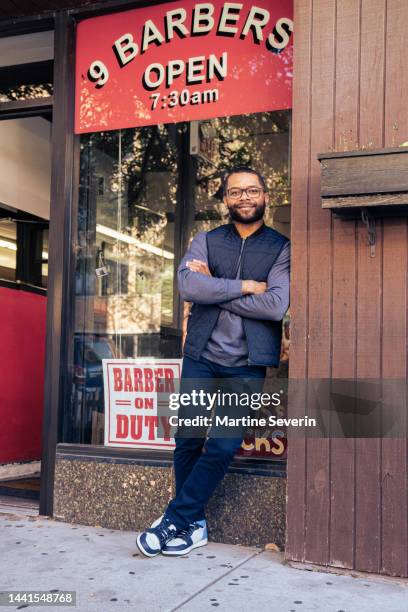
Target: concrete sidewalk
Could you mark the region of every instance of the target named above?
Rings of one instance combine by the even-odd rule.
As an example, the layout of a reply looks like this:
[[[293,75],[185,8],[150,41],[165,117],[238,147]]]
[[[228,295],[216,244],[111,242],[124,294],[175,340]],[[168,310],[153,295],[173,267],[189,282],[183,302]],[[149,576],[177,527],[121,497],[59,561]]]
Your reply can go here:
[[[206,547],[197,549],[184,557],[174,558],[157,557],[150,559],[144,557],[136,550],[134,533],[60,523],[31,513],[12,513],[11,509],[0,508],[0,539],[2,553],[0,557],[0,590],[30,590],[43,591],[74,590],[77,594],[77,611],[120,612],[124,609],[151,612],[181,610],[185,612],[218,611],[277,610],[281,612],[408,612],[408,588],[406,582],[376,577],[354,577],[295,569],[282,562],[282,555],[257,549],[211,543]],[[48,610],[75,609],[49,606]],[[19,609],[36,607],[19,604]],[[17,608],[8,606],[0,609],[11,610]]]

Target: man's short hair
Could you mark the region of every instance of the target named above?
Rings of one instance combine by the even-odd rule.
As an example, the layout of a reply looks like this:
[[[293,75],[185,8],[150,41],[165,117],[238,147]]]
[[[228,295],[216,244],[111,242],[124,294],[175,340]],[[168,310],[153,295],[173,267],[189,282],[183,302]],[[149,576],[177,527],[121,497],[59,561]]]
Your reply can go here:
[[[222,193],[224,197],[226,194],[227,186],[229,177],[237,173],[246,173],[253,174],[257,176],[265,192],[267,191],[266,183],[264,177],[257,171],[250,167],[246,166],[237,166],[227,171],[224,176],[222,182]]]

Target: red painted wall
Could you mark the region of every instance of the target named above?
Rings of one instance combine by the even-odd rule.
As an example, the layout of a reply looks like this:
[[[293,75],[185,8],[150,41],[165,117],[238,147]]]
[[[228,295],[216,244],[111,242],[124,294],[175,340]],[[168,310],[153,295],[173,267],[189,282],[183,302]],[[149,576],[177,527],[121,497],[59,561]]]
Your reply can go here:
[[[0,343],[1,348],[0,371],[0,463],[41,459],[41,447],[43,400],[46,319],[46,309],[47,297],[23,291],[0,287]]]

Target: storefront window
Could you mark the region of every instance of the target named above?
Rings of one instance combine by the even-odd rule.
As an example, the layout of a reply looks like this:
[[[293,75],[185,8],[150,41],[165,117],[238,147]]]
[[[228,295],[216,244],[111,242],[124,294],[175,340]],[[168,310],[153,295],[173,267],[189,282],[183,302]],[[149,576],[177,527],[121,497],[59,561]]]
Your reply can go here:
[[[229,220],[222,200],[221,183],[225,171],[235,166],[248,165],[257,169],[265,176],[272,203],[265,221],[288,236],[290,231],[289,150],[290,110],[211,119],[207,121],[149,126],[133,129],[93,133],[81,136],[80,181],[76,261],[75,328],[72,356],[72,390],[64,424],[64,441],[103,444],[103,422],[104,404],[102,359],[146,357],[181,358],[183,323],[189,305],[181,303],[177,289],[175,273],[179,262],[192,237],[199,231],[207,231]]]
[[[48,273],[48,221],[26,214],[22,211],[10,213],[8,210],[0,208],[0,281],[10,281],[24,284],[25,288],[34,287],[46,289],[47,285]],[[15,214],[14,218],[5,215]]]
[[[52,30],[43,32],[32,33],[19,36],[5,37],[0,40],[0,104],[12,101],[26,100],[53,96],[53,52],[54,38]]]
[[[17,246],[16,225],[14,221],[6,218],[0,220],[0,278],[4,280],[15,281],[16,279],[16,262]]]
[[[81,169],[78,228],[76,283],[75,333],[73,363],[73,385],[71,398],[75,430],[69,433],[78,441],[87,442],[95,441],[99,424],[98,417],[103,411],[102,358],[119,357],[161,356],[163,352],[180,350],[179,339],[171,334],[177,315],[174,305],[175,225],[178,184],[178,155],[176,143],[179,127],[163,125],[93,134],[81,138]]]
[[[12,101],[35,99],[53,96],[53,87],[52,83],[45,83],[43,84],[23,84],[25,85],[18,84],[0,88],[0,103]]]
[[[274,227],[289,237],[289,222],[285,228],[280,220],[288,216],[281,212],[284,206],[288,211],[290,202],[289,171],[289,153],[290,111],[276,111],[278,112],[260,113],[218,118],[203,122],[201,138],[205,141],[207,155],[198,156],[199,162],[197,168],[194,234],[200,231],[208,231],[225,220],[227,211],[222,201],[221,184],[223,174],[229,169],[239,166],[249,166],[257,169],[265,178],[268,190],[272,195],[271,204],[266,213],[265,222]]]
[[[41,266],[42,286],[47,288],[48,282],[48,244],[49,232],[48,228],[43,231],[42,257],[42,268]]]

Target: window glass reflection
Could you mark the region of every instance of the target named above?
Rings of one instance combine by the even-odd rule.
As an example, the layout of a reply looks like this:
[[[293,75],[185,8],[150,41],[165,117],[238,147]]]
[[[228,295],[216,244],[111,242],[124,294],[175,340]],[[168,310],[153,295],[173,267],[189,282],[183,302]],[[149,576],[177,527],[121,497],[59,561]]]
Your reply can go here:
[[[3,103],[13,101],[46,98],[53,95],[53,83],[45,83],[43,84],[18,84],[8,87],[0,87],[0,103]]]
[[[8,281],[22,283],[29,286],[46,289],[48,277],[48,221],[20,211],[11,212],[7,209],[0,208],[0,281]],[[6,216],[11,214],[15,216]]]
[[[174,305],[174,225],[178,186],[177,131],[174,126],[158,126],[87,135],[81,139],[81,172],[79,202],[76,276],[75,331],[71,409],[74,413],[74,431],[65,431],[65,439],[73,439],[79,442],[97,442],[100,438],[101,420],[94,413],[103,413],[102,358],[118,357],[162,356],[169,350],[173,357],[180,349],[180,341],[177,335],[172,336],[176,315]]]
[[[180,302],[175,281],[175,270],[191,239],[198,231],[207,231],[229,221],[223,202],[221,184],[224,173],[233,167],[247,165],[254,167],[265,176],[271,201],[265,221],[288,237],[290,232],[289,152],[290,142],[290,110],[212,119],[207,121],[155,126],[90,134],[81,137],[80,178],[76,251],[76,282],[74,338],[71,360],[72,389],[67,413],[64,420],[63,440],[69,442],[103,444],[104,399],[103,392],[102,358],[181,357],[182,341],[190,306]],[[288,350],[282,352],[282,363],[287,357]],[[289,342],[289,324],[287,319],[287,347]]]
[[[219,118],[199,123],[199,136],[202,154],[198,156],[196,191],[195,218],[193,233],[210,230],[227,220],[227,211],[222,201],[222,193],[221,184],[224,173],[234,167],[241,166],[249,166],[258,170],[265,178],[271,198],[271,204],[268,208],[265,217],[265,222],[287,236],[290,232],[290,178],[289,174],[290,132],[291,111],[276,111],[270,112]]]
[[[17,244],[16,225],[14,221],[6,218],[0,219],[0,279],[12,281],[16,281],[16,266]]]

